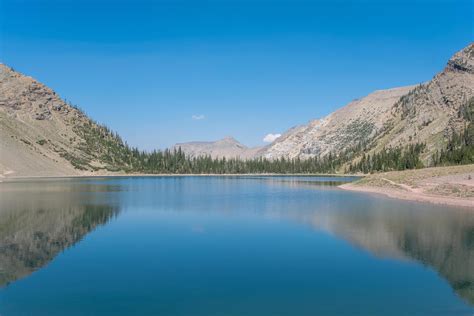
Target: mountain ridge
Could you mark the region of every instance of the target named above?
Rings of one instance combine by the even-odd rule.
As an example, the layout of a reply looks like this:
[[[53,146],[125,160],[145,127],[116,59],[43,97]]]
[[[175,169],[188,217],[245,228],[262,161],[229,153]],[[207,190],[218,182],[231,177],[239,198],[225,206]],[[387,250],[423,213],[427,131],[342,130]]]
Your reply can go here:
[[[172,149],[180,149],[189,158],[208,156],[215,158],[238,158],[245,160],[264,158],[268,160],[289,159],[320,159],[330,157],[323,161],[324,168],[319,169],[309,164],[299,166],[292,170],[330,170],[334,172],[342,170],[368,155],[373,155],[384,151],[388,148],[402,148],[423,143],[420,159],[425,166],[432,165],[434,156],[447,145],[452,137],[465,131],[469,120],[461,113],[468,102],[474,101],[474,42],[450,57],[443,70],[427,82],[414,86],[377,90],[362,98],[356,100],[322,118],[291,128],[272,143],[264,147],[249,148],[231,137],[212,142],[177,143]],[[117,172],[184,172],[189,169],[195,172],[206,172],[208,167],[213,172],[225,165],[217,164],[211,167],[209,162],[201,162],[202,166],[193,165],[192,161],[184,163],[181,156],[173,158],[169,151],[148,154],[128,146],[118,134],[92,120],[78,108],[60,98],[53,90],[30,77],[23,75],[0,63],[0,176],[50,176],[107,174]],[[252,170],[273,170],[285,172],[277,163],[268,169],[260,163],[245,165]],[[235,164],[223,167],[222,171],[243,172],[242,165]],[[419,166],[417,161],[411,166]]]
[[[359,146],[366,149],[367,153],[374,154],[388,147],[404,146],[409,144],[426,143],[427,148],[422,157],[423,162],[427,165],[431,164],[430,157],[445,146],[452,134],[461,132],[466,122],[458,114],[460,108],[474,96],[474,44],[470,43],[467,47],[454,54],[449,60],[443,70],[428,81],[419,85],[375,91],[365,97],[354,101],[319,120],[313,120],[309,123],[290,130],[272,144],[262,155],[267,158],[272,159],[281,157],[290,158],[303,158],[325,156],[331,153],[337,155],[341,154],[346,148]]]
[[[0,64],[0,175],[27,176],[53,176],[98,174],[111,172],[126,168],[129,164],[128,158],[121,155],[127,151],[127,146],[117,134],[98,124],[76,107],[60,98],[53,90],[32,78],[19,73],[4,64]]]

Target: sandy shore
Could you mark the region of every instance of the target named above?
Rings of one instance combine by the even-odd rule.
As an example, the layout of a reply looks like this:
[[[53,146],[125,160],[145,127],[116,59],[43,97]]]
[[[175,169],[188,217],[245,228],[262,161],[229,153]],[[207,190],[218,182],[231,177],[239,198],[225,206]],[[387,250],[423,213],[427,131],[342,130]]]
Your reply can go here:
[[[371,175],[353,183],[341,185],[340,188],[347,190],[380,194],[393,198],[405,200],[424,202],[447,205],[466,207],[474,210],[474,165],[461,166],[430,168],[415,170],[382,173]]]

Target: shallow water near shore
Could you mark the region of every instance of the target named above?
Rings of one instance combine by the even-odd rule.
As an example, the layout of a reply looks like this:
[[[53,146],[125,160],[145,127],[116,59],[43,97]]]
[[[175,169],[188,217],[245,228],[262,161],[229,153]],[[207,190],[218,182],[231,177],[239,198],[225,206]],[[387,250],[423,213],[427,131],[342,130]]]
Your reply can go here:
[[[396,200],[369,194],[341,190],[336,186],[354,178],[336,177],[231,176],[227,177],[147,177],[44,179],[0,183],[0,315],[393,315],[473,315],[474,309],[474,212],[465,209]]]

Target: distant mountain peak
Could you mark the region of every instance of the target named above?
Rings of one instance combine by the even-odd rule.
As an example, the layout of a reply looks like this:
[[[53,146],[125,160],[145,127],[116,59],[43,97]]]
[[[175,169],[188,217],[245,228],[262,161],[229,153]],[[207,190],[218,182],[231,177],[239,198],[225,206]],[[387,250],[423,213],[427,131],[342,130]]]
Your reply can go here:
[[[460,51],[454,54],[449,60],[446,67],[445,71],[455,71],[466,72],[474,75],[474,43],[472,43]]]
[[[229,136],[227,136],[222,139],[218,140],[212,143],[217,144],[221,144],[234,145],[246,148],[246,146],[241,143],[234,138],[235,137]]]
[[[223,138],[215,141],[195,141],[183,143],[177,143],[172,147],[176,149],[180,147],[183,152],[192,157],[203,156],[210,156],[214,158],[220,157],[248,159],[256,157],[261,149],[261,147],[249,148],[241,143],[231,136],[227,136]]]
[[[232,136],[225,136],[225,137],[220,140],[222,141],[226,141],[239,142]]]

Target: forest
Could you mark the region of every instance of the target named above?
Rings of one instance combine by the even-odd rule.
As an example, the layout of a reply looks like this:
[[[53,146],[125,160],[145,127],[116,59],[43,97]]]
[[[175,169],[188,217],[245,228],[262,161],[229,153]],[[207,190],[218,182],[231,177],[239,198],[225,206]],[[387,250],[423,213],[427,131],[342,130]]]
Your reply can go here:
[[[110,171],[124,171],[128,173],[169,174],[255,174],[260,173],[297,174],[336,173],[369,173],[411,169],[427,167],[423,163],[420,157],[426,149],[426,144],[411,144],[403,147],[385,148],[374,154],[366,154],[367,149],[365,145],[360,145],[345,150],[339,154],[331,153],[323,157],[314,157],[306,159],[295,158],[291,159],[282,158],[276,159],[257,158],[249,160],[218,158],[211,158],[210,156],[194,157],[187,156],[181,149],[145,152],[131,147],[122,140],[118,134],[113,132],[105,126],[89,121],[75,130],[86,141],[81,144],[79,149],[91,153],[90,157],[76,157],[68,153],[62,155],[67,159],[78,169],[89,170],[99,170],[91,161],[98,160]],[[474,163],[474,97],[459,110],[459,117],[464,119],[466,123],[465,127],[461,133],[453,132],[444,149],[433,154],[430,166],[453,165]]]
[[[474,98],[471,98],[465,105],[460,108],[458,115],[465,119],[466,125],[461,133],[452,132],[453,133],[445,149],[434,154],[432,159],[435,166],[455,165],[464,164],[470,164],[474,163]]]

